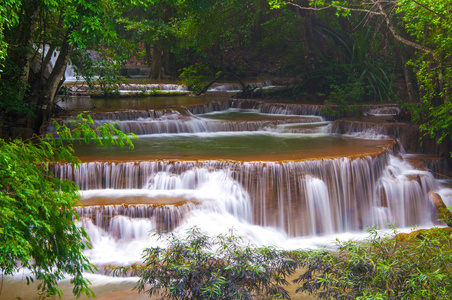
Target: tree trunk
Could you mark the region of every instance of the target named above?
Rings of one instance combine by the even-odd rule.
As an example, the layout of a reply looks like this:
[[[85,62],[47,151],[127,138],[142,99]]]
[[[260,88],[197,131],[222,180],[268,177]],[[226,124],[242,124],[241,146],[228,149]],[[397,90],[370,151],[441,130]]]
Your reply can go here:
[[[417,102],[417,99],[415,90],[413,86],[413,80],[411,77],[410,70],[408,69],[408,65],[406,60],[404,59],[403,55],[401,55],[403,66],[404,75],[405,79],[405,82],[409,99],[407,100],[411,103],[413,103]]]
[[[147,43],[144,44],[145,48],[146,58],[145,57],[146,61],[146,65],[148,66],[152,66],[151,49],[151,45]]]
[[[402,63],[404,76],[406,89],[407,90],[408,100],[409,103],[416,103],[418,99],[417,93],[416,92],[413,86],[413,79],[411,75],[410,71],[408,67],[407,60],[404,55],[402,51],[396,46],[398,45],[393,45],[395,51],[401,62]]]
[[[52,113],[52,110],[56,93],[60,84],[60,81],[64,74],[72,52],[73,46],[69,44],[67,37],[63,43],[61,49],[54,67],[43,88],[41,96],[39,100],[39,105],[38,109],[42,109],[42,122],[46,122],[50,117]]]
[[[15,45],[8,49],[8,59],[14,62],[21,71],[16,78],[18,78],[21,85],[19,92],[19,101],[23,100],[26,94],[26,88],[29,78],[31,61],[34,56],[34,52],[30,50],[33,46],[34,41],[33,34],[37,25],[37,20],[39,12],[39,5],[38,1],[24,1],[21,6],[22,14],[19,21],[20,27],[18,32],[11,32],[7,33],[12,37],[12,40]]]
[[[440,91],[444,91],[444,102],[450,102],[449,91],[449,89],[447,85],[445,84],[444,79],[443,71],[442,60],[438,60],[440,64],[438,67],[438,79],[439,87]]]
[[[152,52],[152,60],[150,76],[151,79],[161,79],[162,73],[161,71],[162,67],[162,50],[161,43],[159,40],[157,43],[153,45]]]

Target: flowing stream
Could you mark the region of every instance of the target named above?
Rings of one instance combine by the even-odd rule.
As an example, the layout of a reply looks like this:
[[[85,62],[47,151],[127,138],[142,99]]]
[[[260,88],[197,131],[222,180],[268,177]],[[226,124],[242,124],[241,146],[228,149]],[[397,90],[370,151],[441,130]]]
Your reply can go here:
[[[333,134],[327,117],[317,105],[273,104],[256,101],[212,100],[208,98],[193,98],[175,97],[162,99],[113,99],[103,111],[94,110],[92,115],[97,125],[115,122],[121,130],[138,134],[140,139],[135,142],[135,150],[82,146],[76,147],[76,154],[84,161],[77,169],[65,164],[54,164],[52,169],[56,176],[75,181],[81,190],[80,223],[89,234],[93,245],[86,253],[101,271],[99,275],[88,275],[98,296],[122,298],[121,293],[133,286],[136,278],[114,278],[107,275],[106,266],[139,263],[143,249],[161,243],[150,232],[170,231],[183,236],[187,229],[196,225],[212,236],[232,229],[247,242],[259,246],[274,246],[286,249],[330,247],[335,238],[363,238],[366,225],[387,228],[390,222],[403,229],[415,226],[426,227],[438,224],[436,212],[428,197],[430,191],[439,192],[448,206],[452,204],[452,190],[428,172],[415,169],[406,159],[405,155],[394,139],[377,132],[357,136]],[[397,112],[397,106],[369,106],[365,112],[376,114],[389,114]],[[23,273],[7,279],[5,283],[17,291],[21,289],[20,279]],[[84,99],[86,108],[102,105],[104,100]],[[68,299],[72,299],[67,282],[63,283]],[[25,289],[19,297],[29,300]],[[69,98],[67,107],[76,107]],[[68,123],[68,119],[59,121]]]

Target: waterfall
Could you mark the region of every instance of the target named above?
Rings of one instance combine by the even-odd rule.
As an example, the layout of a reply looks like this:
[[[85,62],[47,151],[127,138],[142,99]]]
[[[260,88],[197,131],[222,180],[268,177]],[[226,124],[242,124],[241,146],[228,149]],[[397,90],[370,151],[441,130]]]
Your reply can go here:
[[[187,106],[187,109],[194,114],[203,114],[218,111],[227,110],[228,108],[251,109],[257,110],[259,113],[272,114],[297,115],[314,115],[321,116],[329,120],[333,120],[338,118],[329,111],[335,106],[327,105],[303,104],[277,103],[268,103],[264,101],[249,99],[232,99],[234,100],[218,101],[213,101],[209,103]],[[380,115],[384,116],[397,114],[400,110],[400,105],[382,104],[377,104],[373,105],[363,105],[357,106],[358,110],[363,114],[367,114]]]
[[[308,161],[270,162],[181,161],[160,161],[109,163],[96,162],[84,163],[75,169],[65,164],[56,164],[53,168],[57,177],[74,180],[82,191],[82,201],[89,198],[93,190],[110,200],[124,193],[135,194],[138,188],[139,203],[153,202],[151,204],[120,206],[110,206],[105,203],[95,208],[85,207],[80,211],[82,215],[94,220],[94,224],[107,228],[106,222],[117,216],[127,216],[132,218],[140,213],[144,218],[161,218],[159,230],[174,229],[192,211],[209,211],[221,214],[226,213],[241,221],[260,226],[276,228],[292,237],[311,236],[362,230],[367,226],[379,225],[384,228],[388,223],[395,222],[402,227],[431,224],[436,218],[433,208],[428,199],[428,192],[438,188],[436,181],[428,172],[414,170],[410,165],[387,153],[379,155],[354,158],[323,159]],[[182,200],[182,204],[175,206],[144,199],[157,199],[163,196]],[[168,220],[174,220],[174,225],[169,225]]]
[[[202,104],[190,105],[186,106],[187,110],[191,112],[193,115],[202,114],[210,113],[216,111],[223,111],[228,109],[232,106],[231,105],[232,100],[228,100],[224,101],[212,101],[208,103]]]
[[[364,113],[368,113],[374,115],[397,115],[401,110],[399,105],[387,105],[383,106],[372,106]]]
[[[208,119],[201,116],[194,116],[188,111],[168,110],[130,111],[126,111],[110,113],[96,113],[92,115],[94,123],[92,127],[95,128],[105,124],[113,124],[124,133],[133,133],[137,135],[159,134],[190,133],[234,131],[259,131],[272,129],[276,129],[279,125],[290,124],[306,124],[319,123],[324,120],[318,116],[296,116],[276,118],[259,121],[248,120],[236,121]],[[66,119],[60,123],[70,127],[73,119]],[[47,125],[47,133],[54,132],[54,123]],[[303,131],[303,129],[292,129],[293,133]]]
[[[222,83],[217,83],[212,86],[209,90],[209,92],[223,91],[236,92],[240,91],[242,90],[242,86],[238,83],[226,83],[220,84]],[[257,82],[245,83],[247,84],[249,88],[256,89],[265,89],[278,87],[273,85],[272,84],[272,83],[268,81],[263,81],[261,82]]]
[[[118,90],[125,91],[149,91],[153,90],[172,91],[188,91],[187,87],[175,84],[123,84],[118,86]]]

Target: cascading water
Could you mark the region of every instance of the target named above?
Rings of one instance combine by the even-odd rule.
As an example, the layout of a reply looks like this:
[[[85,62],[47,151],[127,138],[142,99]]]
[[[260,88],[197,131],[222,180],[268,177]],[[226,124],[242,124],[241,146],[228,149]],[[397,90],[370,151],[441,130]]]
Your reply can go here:
[[[428,225],[436,219],[428,199],[428,191],[438,189],[435,179],[427,172],[417,171],[391,155],[384,153],[375,157],[369,156],[353,159],[347,158],[292,162],[273,162],[169,161],[110,163],[91,162],[82,164],[79,168],[73,169],[68,165],[55,165],[56,176],[73,179],[83,191],[82,203],[96,197],[98,206],[116,202],[113,198],[121,198],[118,203],[126,203],[127,208],[104,206],[106,216],[99,217],[100,209],[94,214],[91,207],[80,208],[80,214],[94,219],[108,219],[112,214],[133,217],[131,204],[148,203],[151,211],[143,216],[161,215],[164,220],[172,219],[175,224],[180,224],[187,214],[195,210],[206,212],[228,213],[238,220],[265,227],[273,227],[292,237],[338,233],[350,231],[360,231],[367,226],[377,225],[384,227],[390,222],[397,222],[399,226]],[[177,199],[162,212],[153,212],[161,209],[160,205],[165,205],[165,198]],[[167,226],[155,229],[175,229]],[[167,212],[173,217],[164,217]]]
[[[129,224],[122,219],[147,219],[148,227],[156,230],[177,230],[192,223],[194,214],[200,221],[205,216],[211,214],[228,216],[229,223],[241,224],[240,227],[257,226],[278,232],[286,237],[295,238],[361,231],[367,226],[384,226],[393,221],[399,226],[428,225],[435,221],[436,216],[428,198],[428,191],[439,189],[436,181],[429,173],[418,171],[383,150],[377,153],[350,157],[279,161],[254,161],[248,158],[235,161],[209,159],[193,160],[164,160],[160,159],[131,162],[87,162],[74,169],[68,165],[54,165],[54,171],[57,176],[74,180],[82,190],[82,203],[88,205],[78,210],[81,216],[118,239],[124,239],[120,227]],[[257,131],[268,130],[269,124],[275,125],[272,130],[283,133],[292,132],[293,127],[303,127],[316,121],[320,128],[329,128],[320,116],[312,117],[320,112],[319,106],[305,106],[272,104],[251,100],[232,101],[228,100],[188,106],[187,111],[175,110],[98,114],[93,117],[98,124],[117,120],[120,129],[145,134],[173,133],[177,136],[182,133]],[[375,113],[385,113],[398,108],[367,107]],[[262,244],[270,244],[264,234],[258,237],[253,234],[255,240]],[[211,220],[210,227],[225,227]],[[193,147],[178,142],[176,147]],[[165,148],[167,155],[176,148]],[[160,139],[150,139],[151,144],[156,142]],[[225,145],[217,141],[212,145]],[[284,144],[291,140],[281,139]],[[205,141],[201,136],[199,143]],[[207,186],[216,187],[209,190]],[[279,156],[285,157],[282,151]]]
[[[188,111],[182,113],[175,110],[150,110],[148,111],[128,111],[120,113],[105,113],[95,114],[92,116],[94,121],[93,128],[97,127],[106,123],[113,124],[124,133],[133,133],[137,135],[173,133],[227,132],[234,131],[257,131],[275,129],[280,125],[291,124],[323,124],[323,118],[319,116],[281,115],[274,115],[270,118],[255,111],[248,111],[244,112],[237,110],[232,112],[242,115],[242,119],[215,119],[219,114],[207,114],[195,116]],[[54,124],[49,124],[46,131],[49,133],[54,131]],[[62,123],[67,126],[71,126],[71,120],[66,119]],[[293,130],[300,132],[303,129]]]
[[[217,216],[232,219],[239,223],[252,224],[252,213],[249,196],[239,183],[233,179],[227,171],[202,168],[188,168],[180,173],[165,171],[159,171],[147,177],[140,189],[120,189],[114,184],[107,184],[117,189],[94,189],[82,191],[82,198],[81,202],[89,205],[77,208],[82,224],[90,235],[93,246],[89,253],[97,264],[119,264],[138,263],[140,257],[139,252],[150,244],[149,231],[173,230],[183,222],[201,215]],[[121,201],[122,205],[110,205],[117,200]],[[127,167],[134,168],[131,165],[121,169],[127,172]],[[108,169],[114,173],[115,166]],[[167,170],[172,168],[162,167]]]

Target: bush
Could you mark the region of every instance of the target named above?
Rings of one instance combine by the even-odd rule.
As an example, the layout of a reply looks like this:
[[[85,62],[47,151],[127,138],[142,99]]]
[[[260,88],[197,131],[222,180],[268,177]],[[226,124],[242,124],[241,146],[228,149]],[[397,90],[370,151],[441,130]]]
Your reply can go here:
[[[365,241],[337,241],[337,251],[311,250],[285,251],[267,247],[257,248],[241,245],[241,240],[232,233],[210,238],[195,227],[190,229],[186,238],[179,238],[173,234],[157,235],[168,243],[166,248],[157,247],[146,249],[144,253],[144,262],[142,266],[124,267],[115,269],[115,274],[132,270],[138,273],[141,278],[135,288],[141,291],[168,299],[291,299],[284,287],[289,284],[286,279],[298,269],[303,272],[292,282],[299,285],[295,292],[310,292],[321,299],[449,299],[452,288],[452,228],[437,228],[415,231],[409,234],[397,234],[395,227],[392,234],[381,234],[376,227],[368,228],[370,235]]]
[[[73,121],[73,129],[56,124],[56,133],[33,138],[24,141],[20,139],[12,141],[0,140],[0,272],[4,275],[12,275],[21,268],[30,268],[32,275],[27,277],[27,282],[35,280],[40,281],[38,288],[42,297],[61,293],[57,286],[57,281],[63,279],[65,275],[72,275],[73,293],[78,296],[82,294],[94,295],[88,286],[89,282],[83,276],[83,272],[94,268],[83,253],[84,249],[90,245],[86,232],[80,227],[76,226],[74,222],[78,217],[74,209],[80,197],[77,186],[71,181],[56,178],[48,169],[49,163],[57,160],[75,165],[80,161],[73,155],[72,141],[84,141],[104,145],[122,145],[126,143],[132,148],[131,139],[109,124],[100,127],[94,130],[89,127],[94,123],[91,118],[80,115],[77,122]],[[111,131],[119,137],[114,138]]]
[[[140,278],[136,288],[140,291],[145,291],[151,295],[159,295],[166,299],[285,299],[290,298],[288,292],[281,286],[288,285],[286,278],[296,270],[299,264],[295,252],[277,250],[269,247],[261,248],[256,248],[248,246],[241,246],[241,240],[232,233],[210,238],[195,227],[189,230],[187,237],[182,239],[173,234],[159,235],[159,238],[166,240],[168,244],[166,248],[157,247],[146,249],[144,253],[144,267],[131,267],[137,269]],[[130,268],[120,268],[121,271],[128,271]]]
[[[450,299],[452,287],[452,251],[451,244],[452,232],[447,229],[436,229],[418,231],[411,234],[401,234],[394,237],[381,235],[376,228],[369,228],[370,237],[363,242],[354,241],[342,242],[337,242],[338,252],[317,251],[305,252],[301,258],[302,266],[308,269],[294,281],[302,285],[296,291],[316,292],[319,298],[328,299]]]
[[[182,69],[180,76],[180,80],[182,84],[186,85],[189,90],[196,93],[201,92],[208,81],[208,76],[205,74],[210,74],[207,66],[198,62],[197,64],[191,65],[187,67]]]

